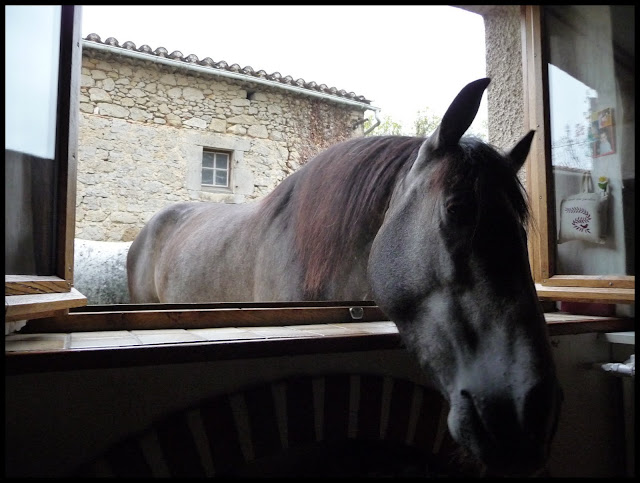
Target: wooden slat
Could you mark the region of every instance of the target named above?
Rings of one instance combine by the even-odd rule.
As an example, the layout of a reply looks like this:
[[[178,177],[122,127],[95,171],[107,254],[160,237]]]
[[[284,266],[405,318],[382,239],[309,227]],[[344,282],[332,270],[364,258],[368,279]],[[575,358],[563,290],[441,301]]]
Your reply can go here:
[[[261,386],[249,389],[245,393],[245,399],[254,454],[256,459],[270,455],[279,453],[282,449],[279,431],[277,423],[277,415],[270,385]]]
[[[312,443],[315,439],[314,411],[312,379],[308,377],[299,377],[290,379],[287,383],[286,391],[287,425],[288,431],[288,442],[290,447],[294,447],[298,445]]]
[[[5,321],[11,321],[31,319],[46,315],[62,310],[87,304],[87,298],[76,290],[72,288],[70,292],[64,293],[51,293],[28,295],[21,295],[5,296]],[[32,319],[29,323],[35,323]],[[64,315],[59,318],[65,319]]]
[[[389,417],[385,439],[391,441],[401,444],[404,444],[407,438],[407,434],[411,409],[412,399],[414,388],[414,384],[406,380],[395,379],[389,413]]]
[[[442,417],[441,413],[448,410],[448,407],[440,394],[435,390],[427,388],[421,388],[423,395],[421,407],[418,414],[418,419],[416,426],[414,440],[413,444],[417,447],[424,449],[426,455],[432,454],[437,439],[440,419]]]
[[[82,7],[62,5],[62,14],[60,64],[68,67],[60,71],[57,128],[57,150],[56,157],[58,161],[58,197],[56,222],[57,236],[57,274],[69,281],[73,281],[75,224],[76,216],[77,176],[80,89],[82,65],[81,29],[82,25]]]
[[[325,380],[324,407],[324,417],[323,432],[325,441],[343,441],[348,438],[349,415],[350,383],[350,378],[348,374],[337,374],[335,375],[327,376]]]
[[[350,316],[349,307],[302,307],[258,308],[201,309],[95,312],[70,313],[66,316],[40,319],[29,323],[29,332],[70,332],[79,331],[132,330],[176,328],[188,329],[193,328],[276,326],[298,325],[302,324],[363,322],[388,320],[379,308],[374,306],[364,306],[362,318],[355,320]]]
[[[204,467],[199,457],[197,447],[187,421],[187,415],[183,413],[178,416],[169,417],[160,424],[155,425],[158,441],[170,473],[171,477],[182,478],[201,478],[205,476],[205,472]]]
[[[71,285],[68,281],[56,276],[13,275],[5,275],[5,296],[56,293],[64,293],[71,291]]]
[[[623,331],[632,331],[635,327],[635,323],[634,319],[626,318],[565,314],[567,313],[550,313],[545,315],[550,335],[554,336],[578,334],[583,333],[601,333]]]
[[[532,219],[532,226],[529,232],[529,250],[534,278],[536,282],[549,277],[549,261],[554,247],[549,243],[548,222],[548,197],[547,184],[549,177],[546,164],[547,142],[546,136],[548,124],[545,117],[545,100],[544,80],[546,76],[546,67],[542,60],[542,40],[540,32],[541,14],[541,7],[534,5],[522,6],[523,80],[525,123],[525,130],[532,129],[536,131],[526,163],[526,187],[531,201]]]
[[[536,290],[541,301],[568,301],[588,303],[603,303],[630,304],[635,302],[635,289],[619,288],[578,287],[573,286],[571,287],[544,286],[540,284],[536,284]]]
[[[196,303],[161,303],[139,304],[124,304],[92,305],[82,308],[70,310],[73,312],[88,312],[92,313],[96,312],[135,311],[164,311],[182,309],[237,309],[260,308],[295,308],[306,307],[310,308],[319,307],[377,307],[376,303],[372,301],[296,301],[294,302],[218,302]]]
[[[360,376],[360,404],[358,414],[358,424],[357,439],[371,441],[375,441],[380,439],[381,420],[383,396],[383,377],[376,375],[370,375],[364,374]]]
[[[635,289],[635,276],[601,275],[594,275],[590,276],[582,275],[555,275],[547,279],[543,279],[541,284],[545,286],[572,287],[587,287],[610,288]]]
[[[226,476],[231,470],[244,462],[244,458],[241,447],[238,432],[234,422],[234,418],[231,405],[227,396],[221,396],[209,402],[204,406],[200,408],[201,415],[206,435],[207,435],[214,469],[216,476]]]

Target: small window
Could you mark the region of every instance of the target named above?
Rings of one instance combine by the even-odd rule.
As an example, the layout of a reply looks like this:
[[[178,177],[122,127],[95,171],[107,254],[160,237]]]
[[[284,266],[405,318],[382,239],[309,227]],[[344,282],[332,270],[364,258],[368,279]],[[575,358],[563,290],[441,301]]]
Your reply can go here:
[[[229,188],[230,155],[229,153],[214,151],[208,151],[203,151],[201,176],[201,183],[203,186],[224,188]]]

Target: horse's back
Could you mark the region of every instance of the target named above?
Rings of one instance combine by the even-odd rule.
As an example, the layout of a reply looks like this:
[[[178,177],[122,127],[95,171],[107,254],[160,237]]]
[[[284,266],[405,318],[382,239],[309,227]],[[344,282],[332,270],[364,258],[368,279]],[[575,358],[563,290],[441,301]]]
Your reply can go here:
[[[216,302],[254,299],[254,268],[260,240],[263,235],[256,226],[257,221],[252,217],[257,207],[257,203],[239,204],[185,202],[169,206],[156,213],[132,243],[127,263],[130,294],[133,303]]]
[[[131,245],[127,258],[127,271],[130,297],[133,303],[152,303],[160,301],[155,284],[155,268],[164,247],[182,221],[192,213],[196,203],[177,203],[164,208],[153,216],[140,232]]]

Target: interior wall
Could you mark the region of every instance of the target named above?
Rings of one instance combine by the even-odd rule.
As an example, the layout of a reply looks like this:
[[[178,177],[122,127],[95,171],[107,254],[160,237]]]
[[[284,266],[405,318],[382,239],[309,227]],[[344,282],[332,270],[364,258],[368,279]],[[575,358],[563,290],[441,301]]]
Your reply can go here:
[[[96,456],[128,434],[141,430],[163,415],[188,407],[204,399],[263,381],[274,381],[293,375],[314,375],[341,372],[354,372],[394,376],[429,385],[412,356],[401,350],[391,350],[337,354],[327,354],[114,369],[88,370],[5,376],[5,476],[62,477],[68,475],[83,462]],[[617,381],[609,375],[590,368],[594,362],[605,361],[611,356],[611,345],[595,333],[552,337],[552,344],[565,399],[549,465],[552,476],[593,477],[620,476],[624,470],[624,431],[619,418],[621,403]]]

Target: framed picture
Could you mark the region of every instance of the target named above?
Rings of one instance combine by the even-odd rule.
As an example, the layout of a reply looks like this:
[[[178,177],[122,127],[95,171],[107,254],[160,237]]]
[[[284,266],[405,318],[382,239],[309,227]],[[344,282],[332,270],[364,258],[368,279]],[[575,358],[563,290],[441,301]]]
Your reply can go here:
[[[599,157],[616,153],[615,146],[615,126],[613,114],[613,108],[607,108],[592,114],[590,138],[592,142],[592,157]]]

